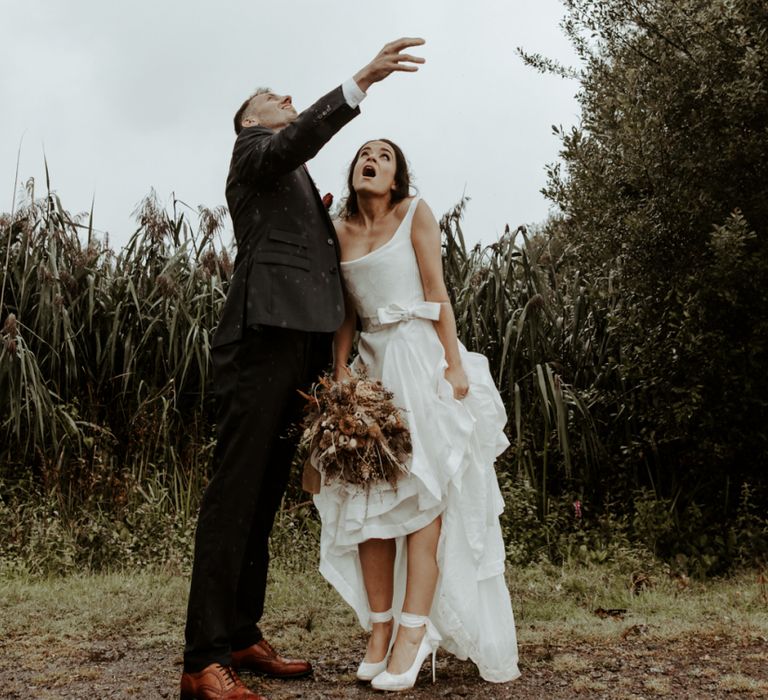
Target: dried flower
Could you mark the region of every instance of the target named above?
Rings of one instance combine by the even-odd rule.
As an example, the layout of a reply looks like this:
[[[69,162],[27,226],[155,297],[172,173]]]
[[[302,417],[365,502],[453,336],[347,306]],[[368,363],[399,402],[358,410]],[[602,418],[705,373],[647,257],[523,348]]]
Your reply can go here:
[[[17,343],[16,339],[18,335],[18,323],[15,314],[10,313],[7,317],[2,329],[3,339],[6,351],[11,355],[15,355],[17,351]]]
[[[71,294],[75,294],[78,289],[78,283],[75,277],[65,270],[61,270],[59,273],[59,280],[66,288]]]
[[[303,394],[307,401],[302,441],[309,449],[310,463],[322,472],[327,483],[337,480],[366,489],[374,482],[387,481],[395,488],[400,476],[408,471],[407,463],[412,451],[410,435],[406,423],[392,402],[393,394],[377,380],[371,381],[364,375],[357,375],[344,382],[336,382],[326,375],[314,386],[311,394]]]
[[[200,259],[200,265],[209,278],[217,273],[218,261],[216,253],[213,248],[208,248],[202,255]]]
[[[156,279],[156,286],[161,295],[165,297],[174,297],[178,291],[178,286],[175,280],[168,276],[163,274],[159,274]]]
[[[43,265],[39,265],[37,272],[38,280],[44,283],[50,283],[53,281],[54,277],[48,268]]]
[[[227,250],[226,249],[221,252],[220,264],[222,269],[224,273],[224,278],[228,279],[232,276],[234,268],[234,264],[231,259]]]
[[[18,324],[16,316],[14,313],[10,313],[7,317],[3,327],[3,334],[8,335],[11,339],[15,339],[18,334]]]

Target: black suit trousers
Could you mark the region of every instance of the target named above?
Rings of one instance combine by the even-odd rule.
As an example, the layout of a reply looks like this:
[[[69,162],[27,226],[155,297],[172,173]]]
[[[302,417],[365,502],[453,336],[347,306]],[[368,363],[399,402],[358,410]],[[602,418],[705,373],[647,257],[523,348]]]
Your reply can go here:
[[[295,424],[300,418],[303,401],[296,390],[306,390],[329,365],[332,357],[332,334],[262,326],[247,329],[242,340],[214,348],[213,355],[215,393],[217,401],[217,443],[214,453],[214,473],[203,496],[196,533],[194,560],[187,615],[184,669],[193,673],[214,662],[229,665],[231,651],[244,648],[262,639],[258,624],[263,612],[268,562],[268,538],[286,486],[298,436]]]

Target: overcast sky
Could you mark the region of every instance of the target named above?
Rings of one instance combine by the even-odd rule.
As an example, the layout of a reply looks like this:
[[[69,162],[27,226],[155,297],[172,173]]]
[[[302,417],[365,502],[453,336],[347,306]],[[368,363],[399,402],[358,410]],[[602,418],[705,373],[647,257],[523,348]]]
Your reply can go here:
[[[364,66],[386,42],[401,36],[424,36],[427,45],[413,51],[428,61],[416,74],[396,74],[372,87],[359,115],[308,164],[321,192],[342,196],[346,169],[359,144],[371,138],[389,137],[401,146],[410,161],[418,189],[439,217],[465,193],[471,197],[464,224],[468,240],[490,243],[510,224],[542,222],[550,207],[538,191],[545,183],[544,164],[556,160],[559,144],[550,125],[578,123],[577,83],[539,74],[524,65],[514,51],[518,45],[575,66],[575,56],[558,26],[564,11],[557,0],[280,0],[135,0],[120,3],[101,0],[1,0],[3,37],[0,47],[0,172],[0,212],[11,208],[17,152],[21,143],[20,181],[35,176],[40,194],[44,187],[43,153],[47,157],[53,186],[71,212],[87,211],[95,197],[95,224],[116,247],[125,243],[135,227],[130,213],[153,186],[165,205],[175,196],[193,206],[222,204],[233,139],[232,114],[253,88],[264,85],[291,95],[299,112]]]

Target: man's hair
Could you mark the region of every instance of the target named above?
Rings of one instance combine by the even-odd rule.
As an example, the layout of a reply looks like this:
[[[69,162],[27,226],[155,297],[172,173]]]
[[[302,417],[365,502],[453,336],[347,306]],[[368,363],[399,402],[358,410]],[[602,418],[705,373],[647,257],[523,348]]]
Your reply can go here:
[[[255,96],[272,92],[270,88],[264,87],[260,87],[254,92],[244,101],[235,114],[234,119],[234,129],[236,134],[239,134],[243,128],[242,121],[247,111],[251,101]]]

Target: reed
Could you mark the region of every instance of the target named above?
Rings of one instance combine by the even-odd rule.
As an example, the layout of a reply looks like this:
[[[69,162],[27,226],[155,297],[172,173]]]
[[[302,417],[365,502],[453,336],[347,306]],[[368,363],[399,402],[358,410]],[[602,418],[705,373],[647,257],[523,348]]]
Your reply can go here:
[[[92,216],[70,214],[52,190],[36,199],[33,180],[29,180],[20,207],[0,222],[0,240],[6,255],[3,279],[3,329],[0,347],[0,436],[0,468],[7,484],[31,478],[47,490],[54,489],[69,512],[95,491],[113,504],[125,504],[127,485],[157,481],[167,487],[173,509],[188,515],[193,511],[207,470],[212,444],[209,386],[210,374],[210,332],[218,317],[232,265],[226,249],[214,244],[226,213],[224,209],[189,211],[175,200],[171,214],[160,208],[152,192],[136,211],[138,227],[123,250],[116,253],[94,233]]]
[[[9,546],[14,552],[33,551],[50,538],[42,531],[54,520],[68,553],[50,550],[51,570],[76,560],[95,570],[105,565],[117,537],[131,562],[162,555],[172,543],[181,561],[189,556],[188,538],[208,476],[215,439],[210,344],[234,265],[222,237],[225,209],[191,209],[176,199],[166,211],[152,192],[135,211],[137,229],[119,253],[97,235],[91,214],[71,215],[50,187],[41,198],[29,180],[13,213],[0,217],[0,251],[4,251],[0,345],[0,519],[15,533]],[[487,357],[506,406],[511,448],[496,466],[509,504],[505,531],[518,556],[542,550],[557,560],[563,533],[582,537],[582,511],[596,523],[598,540],[609,523],[631,522],[640,541],[664,541],[659,553],[677,551],[677,532],[693,545],[684,552],[706,571],[733,557],[750,557],[714,532],[695,503],[676,519],[677,498],[655,491],[655,471],[641,470],[643,439],[635,427],[645,389],[632,381],[616,319],[632,312],[633,296],[621,288],[621,266],[594,280],[581,273],[582,250],[561,236],[557,219],[538,229],[509,229],[492,245],[467,247],[462,229],[463,200],[441,219],[444,268],[462,342]],[[756,549],[761,551],[766,522],[739,509]],[[286,496],[286,513],[306,510],[297,471]],[[299,520],[313,533],[317,525],[309,511]],[[525,527],[509,519],[524,518]]]
[[[221,309],[232,268],[231,258],[221,238],[225,209],[191,211],[176,200],[166,212],[152,192],[135,212],[138,227],[123,250],[115,252],[94,232],[92,215],[70,215],[53,190],[36,197],[34,180],[27,181],[19,208],[1,220],[0,243],[6,255],[3,283],[3,342],[0,346],[0,389],[3,394],[0,459],[6,484],[30,477],[47,489],[55,489],[68,511],[94,490],[119,505],[127,499],[126,484],[160,483],[168,488],[169,508],[188,516],[194,511],[208,470],[214,437],[210,388],[210,338]],[[520,228],[487,247],[467,249],[461,228],[464,200],[443,218],[445,268],[464,344],[487,355],[509,410],[516,466],[540,492],[540,513],[547,513],[548,495],[561,476],[585,478],[599,465],[600,445],[587,402],[577,385],[590,378],[584,357],[590,345],[583,331],[595,323],[589,291],[580,279],[562,280],[558,267],[569,253]]]
[[[0,477],[7,484],[26,482],[56,495],[63,512],[74,513],[86,498],[98,500],[120,515],[142,502],[158,502],[146,489],[162,489],[167,510],[187,520],[196,510],[207,477],[214,441],[209,344],[226,294],[233,261],[221,237],[225,209],[190,209],[175,199],[167,212],[152,192],[135,211],[137,228],[125,247],[117,253],[94,231],[92,214],[71,215],[50,187],[42,197],[36,197],[34,180],[28,180],[17,209],[0,220],[0,250],[6,251],[0,353],[0,391],[4,399],[0,412]],[[462,342],[487,356],[508,410],[511,457],[503,462],[512,477],[526,479],[536,492],[538,517],[547,518],[552,497],[572,492],[574,498],[598,497],[614,477],[605,444],[626,432],[629,418],[612,409],[623,390],[614,358],[621,352],[611,334],[611,317],[621,301],[614,279],[587,281],[578,270],[579,250],[558,238],[555,224],[533,232],[519,226],[488,246],[467,247],[461,226],[464,199],[439,222],[444,236],[444,267]]]

